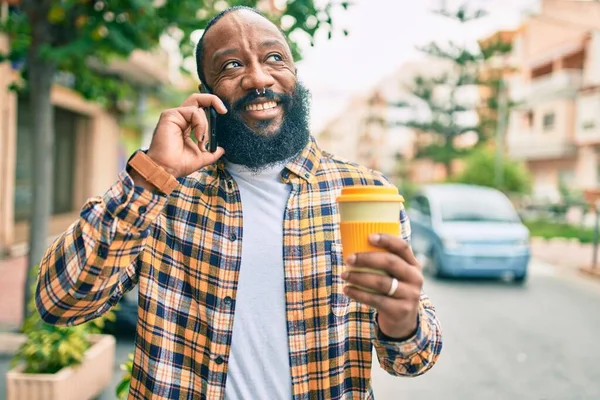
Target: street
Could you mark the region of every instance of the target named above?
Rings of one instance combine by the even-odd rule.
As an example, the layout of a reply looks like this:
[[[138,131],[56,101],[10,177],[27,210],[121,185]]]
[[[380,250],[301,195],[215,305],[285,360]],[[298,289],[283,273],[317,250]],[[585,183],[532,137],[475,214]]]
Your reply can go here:
[[[600,333],[600,313],[596,312],[600,303],[600,283],[577,276],[572,272],[537,262],[531,264],[531,277],[525,286],[516,286],[509,282],[487,281],[427,281],[425,289],[436,306],[444,333],[444,349],[438,364],[428,373],[418,378],[398,378],[387,375],[375,364],[373,371],[373,384],[376,400],[395,400],[510,399],[561,400],[600,399],[600,341],[596,339]],[[130,339],[119,339],[117,359],[125,360],[132,344]],[[100,399],[105,400],[114,399],[114,388],[123,372],[116,368],[113,387]]]
[[[425,289],[436,306],[444,334],[444,348],[438,364],[428,373],[418,378],[400,379],[389,376],[380,369],[374,369],[373,377],[376,400],[416,399],[483,399],[487,400],[500,399],[572,400],[581,399],[600,399],[600,342],[598,336],[600,329],[600,285],[570,274],[561,274],[559,269],[535,262],[531,266],[531,278],[523,288],[507,282],[455,281],[428,281]]]

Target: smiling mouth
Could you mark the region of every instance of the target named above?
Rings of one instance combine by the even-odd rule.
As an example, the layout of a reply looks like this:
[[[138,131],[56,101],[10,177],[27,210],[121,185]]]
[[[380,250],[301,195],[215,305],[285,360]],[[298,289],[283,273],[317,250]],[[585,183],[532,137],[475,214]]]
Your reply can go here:
[[[277,102],[273,101],[269,101],[267,102],[255,104],[250,104],[245,107],[246,112],[247,111],[263,111],[272,109],[276,107],[277,107]]]

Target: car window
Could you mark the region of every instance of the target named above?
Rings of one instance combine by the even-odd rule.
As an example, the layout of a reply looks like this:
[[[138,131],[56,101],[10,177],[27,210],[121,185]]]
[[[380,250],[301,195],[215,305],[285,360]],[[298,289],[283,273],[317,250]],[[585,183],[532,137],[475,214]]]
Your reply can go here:
[[[413,208],[422,214],[426,216],[431,216],[431,210],[429,200],[424,196],[416,196],[412,201],[411,203]]]
[[[448,192],[441,201],[441,219],[446,222],[452,221],[493,222],[516,222],[520,221],[517,213],[509,199],[499,192],[487,191],[469,193],[457,192]]]

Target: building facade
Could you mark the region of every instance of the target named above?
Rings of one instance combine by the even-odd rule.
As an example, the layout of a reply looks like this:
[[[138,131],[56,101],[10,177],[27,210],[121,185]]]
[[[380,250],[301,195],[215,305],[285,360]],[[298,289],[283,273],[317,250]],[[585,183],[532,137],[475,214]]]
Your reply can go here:
[[[421,116],[426,120],[429,114],[427,107],[420,107],[410,93],[409,89],[417,76],[428,77],[436,77],[451,70],[449,64],[444,61],[427,58],[404,63],[395,72],[381,80],[379,84],[367,92],[351,99],[345,109],[325,126],[317,135],[321,147],[347,159],[380,171],[397,184],[409,183],[417,185],[425,183],[436,182],[446,179],[445,169],[443,165],[424,158],[415,158],[418,148],[434,142],[436,138],[431,135],[402,125],[402,123]],[[459,93],[459,101],[470,102],[478,101],[477,87],[472,87]],[[476,111],[463,113],[465,124],[476,123],[478,117]],[[472,146],[471,139],[465,136],[455,139],[456,146]],[[394,107],[393,103],[406,102],[416,107]],[[453,170],[459,172],[463,163],[458,159],[453,165]],[[441,89],[441,102],[448,95]]]
[[[552,201],[558,200],[562,189],[577,190],[596,187],[600,185],[600,76],[600,3],[587,1],[543,0],[540,13],[525,20],[513,40],[513,54],[519,65],[519,73],[513,76],[509,82],[511,98],[517,104],[510,113],[509,125],[506,137],[509,156],[525,162],[533,177],[533,193],[535,197]]]
[[[52,215],[49,225],[50,239],[64,230],[77,218],[80,207],[87,198],[101,194],[114,182],[132,147],[141,144],[141,132],[127,131],[120,127],[119,118],[98,105],[84,99],[72,90],[57,83],[52,89],[51,98],[55,113],[54,192],[52,203]],[[10,85],[18,79],[18,74],[9,62],[0,63],[0,257],[12,257],[26,254],[29,231],[29,223],[33,178],[31,170],[31,150],[35,145],[30,127],[31,113],[28,102],[9,89]],[[160,52],[153,54],[135,51],[128,60],[115,62],[108,67],[115,73],[142,88],[167,84],[168,80],[164,63],[169,61]],[[10,44],[6,36],[0,33],[0,51],[7,51]]]

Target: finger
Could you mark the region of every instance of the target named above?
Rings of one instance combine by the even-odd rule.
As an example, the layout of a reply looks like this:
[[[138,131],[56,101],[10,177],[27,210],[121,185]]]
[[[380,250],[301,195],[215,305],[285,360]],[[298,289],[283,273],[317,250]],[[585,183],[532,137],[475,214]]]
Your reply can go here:
[[[202,153],[203,161],[203,163],[208,164],[212,164],[216,162],[219,158],[221,158],[224,153],[224,149],[221,147],[217,147],[217,150],[213,153],[212,153],[208,151]]]
[[[400,282],[419,283],[422,281],[422,275],[420,269],[408,264],[405,260],[401,259],[398,255],[390,252],[365,252],[363,253],[358,253],[350,257],[347,261],[348,267],[361,267],[377,269],[385,271],[387,274],[397,278]]]
[[[194,107],[206,108],[211,106],[214,107],[217,112],[224,115],[228,111],[225,105],[220,98],[214,95],[210,94],[201,94],[197,93],[190,96],[182,103],[181,107],[196,106]]]
[[[193,124],[193,116],[196,111],[198,111],[198,107],[178,107],[180,108],[171,109],[164,111],[161,115],[161,122],[166,122],[174,124],[180,128],[181,132],[187,135],[191,129]]]
[[[348,272],[342,273],[342,279],[349,283],[374,290],[386,296],[392,285],[392,278],[370,273]],[[415,301],[420,298],[420,290],[416,285],[403,282],[399,282],[398,286],[394,294],[389,296],[398,299],[405,299]]]
[[[387,234],[376,234],[369,236],[369,242],[373,245],[377,247],[385,249],[399,256],[410,264],[413,265],[419,265],[410,245],[406,241],[399,237]]]
[[[202,109],[196,108],[195,109],[192,115],[191,122],[191,127],[193,131],[194,136],[197,140],[198,146],[202,149],[200,146],[205,139],[205,135],[208,125],[205,113]]]
[[[345,294],[352,299],[358,302],[372,307],[384,313],[392,315],[399,309],[401,309],[401,303],[406,301],[396,299],[383,295],[369,293],[355,287],[345,286],[344,291]]]

